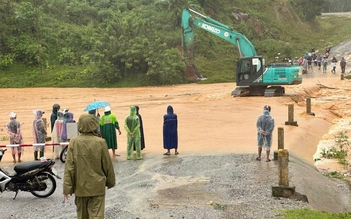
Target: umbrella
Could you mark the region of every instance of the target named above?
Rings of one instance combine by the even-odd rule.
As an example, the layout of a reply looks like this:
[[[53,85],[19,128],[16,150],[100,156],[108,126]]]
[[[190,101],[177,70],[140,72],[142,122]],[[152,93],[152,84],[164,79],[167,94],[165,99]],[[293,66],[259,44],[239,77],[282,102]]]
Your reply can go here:
[[[108,102],[104,101],[96,101],[92,102],[89,104],[87,106],[84,110],[85,111],[95,110],[101,108],[103,108],[110,105]]]

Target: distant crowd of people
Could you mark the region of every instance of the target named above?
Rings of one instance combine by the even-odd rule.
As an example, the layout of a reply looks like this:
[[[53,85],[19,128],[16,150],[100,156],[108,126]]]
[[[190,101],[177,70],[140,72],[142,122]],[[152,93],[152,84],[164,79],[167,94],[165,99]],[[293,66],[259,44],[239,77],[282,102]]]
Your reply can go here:
[[[336,72],[337,64],[339,61],[334,55],[329,61],[330,52],[331,50],[331,46],[327,46],[325,50],[325,51],[324,55],[319,54],[321,53],[315,54],[314,48],[312,48],[311,52],[306,52],[303,57],[300,58],[296,57],[293,61],[293,65],[297,66],[301,66],[302,70],[302,74],[307,74],[309,69],[313,71],[313,65],[318,66],[318,70],[322,69],[323,73],[327,73],[327,67],[329,62],[331,66],[331,73],[335,74]],[[346,72],[346,67],[347,63],[344,57],[342,57],[339,64],[339,65],[341,69],[341,74],[345,74]]]

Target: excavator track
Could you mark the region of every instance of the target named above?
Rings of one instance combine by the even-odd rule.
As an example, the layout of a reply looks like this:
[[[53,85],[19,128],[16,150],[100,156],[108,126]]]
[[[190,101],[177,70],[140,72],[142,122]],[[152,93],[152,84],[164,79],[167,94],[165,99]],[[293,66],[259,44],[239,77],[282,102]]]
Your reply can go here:
[[[236,89],[232,91],[231,95],[234,97],[238,97],[251,96],[249,95],[250,93],[250,88],[248,87],[237,87]]]
[[[272,86],[267,88],[266,86],[248,87],[249,86],[245,87],[238,87],[234,90],[232,91],[231,95],[234,97],[256,96],[262,96],[269,97],[280,96],[284,95],[285,91],[284,87],[278,86]]]
[[[278,86],[273,86],[269,87],[265,90],[264,95],[266,97],[282,96],[285,92],[285,91],[284,87]]]

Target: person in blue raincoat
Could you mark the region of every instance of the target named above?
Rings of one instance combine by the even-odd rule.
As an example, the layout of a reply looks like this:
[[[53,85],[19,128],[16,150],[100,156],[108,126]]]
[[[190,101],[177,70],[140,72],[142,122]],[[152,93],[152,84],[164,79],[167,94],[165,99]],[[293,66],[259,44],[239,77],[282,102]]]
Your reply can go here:
[[[271,144],[272,146],[272,138],[274,127],[274,120],[272,116],[270,115],[271,109],[270,105],[266,105],[263,109],[263,114],[258,117],[256,125],[258,130],[257,135],[258,155],[259,156],[255,159],[259,161],[261,160],[262,147],[263,148],[264,148],[266,152],[266,162],[272,161],[269,159]]]
[[[173,107],[169,105],[167,108],[167,114],[164,115],[163,132],[163,145],[164,149],[167,149],[167,152],[163,155],[170,155],[170,149],[175,149],[175,155],[179,154],[177,148],[178,150],[178,124],[177,115],[173,112]]]

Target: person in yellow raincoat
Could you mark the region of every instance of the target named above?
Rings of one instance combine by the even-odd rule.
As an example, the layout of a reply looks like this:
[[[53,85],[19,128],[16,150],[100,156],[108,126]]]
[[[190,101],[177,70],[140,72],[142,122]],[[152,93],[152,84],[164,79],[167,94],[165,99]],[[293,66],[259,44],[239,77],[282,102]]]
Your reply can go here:
[[[136,153],[136,157],[138,160],[142,159],[141,151],[140,132],[140,123],[139,118],[136,114],[136,109],[134,106],[130,106],[130,115],[126,117],[125,121],[125,125],[124,127],[126,131],[127,135],[127,159],[130,160],[133,158],[134,146],[135,144]]]
[[[105,140],[97,136],[97,131],[99,127],[99,123],[94,116],[88,114],[84,114],[79,117],[78,128],[80,135],[72,139],[69,144],[65,166],[63,188],[64,200],[67,200],[69,195],[75,194],[75,201],[78,219],[103,219],[105,210],[105,199],[106,187],[111,188],[116,185],[115,174],[112,162],[108,150],[107,145]]]

